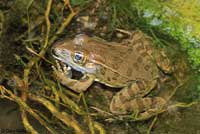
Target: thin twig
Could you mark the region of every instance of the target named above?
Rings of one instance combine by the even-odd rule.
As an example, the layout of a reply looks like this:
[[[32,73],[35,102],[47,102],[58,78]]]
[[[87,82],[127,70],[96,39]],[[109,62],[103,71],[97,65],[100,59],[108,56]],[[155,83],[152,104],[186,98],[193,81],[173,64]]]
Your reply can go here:
[[[155,116],[147,132],[147,134],[150,134],[153,127],[157,120],[158,116]]]
[[[24,70],[24,74],[23,78],[24,86],[22,93],[21,98],[25,103],[27,99],[27,92],[29,88],[29,75],[31,70],[33,66],[40,58],[36,57],[37,58],[33,57],[35,58],[30,59]],[[47,9],[45,13],[45,15],[47,26],[47,31],[45,41],[43,48],[40,52],[39,54],[42,58],[43,56],[45,52],[46,51],[44,51],[48,44],[48,41],[50,29],[50,22],[48,16],[49,18],[49,15],[52,3],[52,0],[49,0],[48,2]],[[34,132],[33,134],[37,133],[36,132],[31,126],[29,122],[28,121],[27,117],[26,112],[25,110],[21,108],[21,116],[23,124],[24,124],[25,128],[28,132]]]
[[[59,112],[57,109],[51,102],[44,98],[31,94],[29,94],[29,98],[42,104],[57,118],[63,122],[63,123],[72,128],[73,128],[76,134],[85,134],[85,133],[81,128],[77,121],[70,115],[65,112]]]
[[[104,128],[103,129],[102,125],[97,122],[94,122],[94,126],[99,132],[99,134],[106,134],[106,132]]]
[[[86,116],[86,120],[88,123],[89,129],[91,134],[95,134],[94,124],[92,119],[89,113],[89,111],[85,98],[84,93],[81,93],[81,94],[85,108],[87,113]]]
[[[41,125],[42,125],[50,132],[54,134],[56,134],[56,132],[45,122],[47,121],[45,121],[41,118],[40,117],[40,116],[33,111],[31,107],[30,107],[19,97],[14,94],[9,90],[2,86],[0,86],[0,92],[1,92],[0,96],[3,98],[10,99],[8,100],[14,101],[19,104],[19,105],[21,108],[22,109],[25,111],[29,112],[33,117],[39,121]],[[4,92],[6,93],[6,95],[1,93]],[[33,132],[32,130],[32,133],[35,133],[35,131]]]
[[[47,29],[46,30],[46,34],[44,42],[44,45],[43,45],[41,50],[36,57],[32,57],[26,65],[24,70],[23,79],[23,85],[21,88],[22,93],[21,96],[21,100],[19,104],[23,103],[22,102],[26,104],[28,90],[29,88],[29,76],[32,68],[41,58],[42,56],[43,58],[47,50],[48,46],[54,42],[57,37],[57,35],[61,34],[71,21],[75,14],[72,8],[70,8],[71,13],[69,15],[64,21],[61,26],[57,31],[55,35],[50,39],[49,38],[50,31],[51,27],[51,23],[49,19],[49,15],[50,13],[53,0],[48,0],[47,8],[45,12],[45,17]],[[28,120],[25,109],[20,104],[21,108],[21,114],[22,120],[27,131],[32,133],[34,134],[38,132],[33,129],[28,121]],[[34,117],[37,119],[39,119],[39,116],[36,114],[34,114]],[[77,129],[77,133],[79,128],[75,128]],[[67,6],[71,7],[70,5]],[[62,116],[61,118],[63,118]]]

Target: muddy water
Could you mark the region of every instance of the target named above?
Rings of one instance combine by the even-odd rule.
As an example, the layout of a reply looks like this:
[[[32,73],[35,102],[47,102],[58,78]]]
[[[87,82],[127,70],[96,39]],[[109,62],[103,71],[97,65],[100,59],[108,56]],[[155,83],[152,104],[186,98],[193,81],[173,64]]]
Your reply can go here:
[[[10,129],[8,128],[17,129],[21,129],[23,128],[22,125],[21,121],[20,116],[19,117],[20,111],[18,109],[18,105],[13,102],[7,100],[1,99],[0,102],[0,128],[3,129]]]

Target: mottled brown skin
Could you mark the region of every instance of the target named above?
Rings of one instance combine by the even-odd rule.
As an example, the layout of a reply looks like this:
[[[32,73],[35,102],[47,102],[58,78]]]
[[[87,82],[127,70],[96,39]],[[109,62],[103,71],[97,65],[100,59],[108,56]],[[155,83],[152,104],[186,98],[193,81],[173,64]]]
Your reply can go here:
[[[131,39],[125,40],[121,43],[112,42],[108,42],[102,39],[94,37],[83,36],[83,40],[82,45],[75,45],[73,40],[65,41],[56,45],[53,49],[58,49],[62,50],[65,49],[69,51],[72,56],[74,52],[79,51],[83,52],[85,58],[84,62],[80,64],[74,62],[72,66],[80,66],[84,68],[88,66],[94,67],[98,67],[95,72],[89,73],[85,71],[85,76],[87,76],[87,80],[81,80],[87,82],[87,84],[84,84],[77,80],[75,80],[78,84],[72,86],[70,83],[72,79],[64,77],[63,73],[54,67],[54,74],[56,75],[57,79],[61,80],[61,83],[69,87],[73,90],[77,92],[85,91],[93,82],[93,81],[97,81],[111,87],[122,88],[113,98],[110,105],[110,109],[112,113],[117,114],[126,114],[130,112],[135,112],[139,113],[137,117],[144,118],[148,118],[154,113],[161,109],[166,103],[164,99],[160,97],[144,97],[156,86],[157,80],[159,77],[159,71],[158,67],[163,69],[165,72],[169,72],[173,69],[170,68],[170,63],[168,59],[164,53],[160,55],[154,52],[153,44],[150,38],[148,37],[140,31],[136,31],[131,33]],[[80,87],[80,84],[84,85],[84,89]],[[164,61],[162,62],[157,63],[157,61]]]

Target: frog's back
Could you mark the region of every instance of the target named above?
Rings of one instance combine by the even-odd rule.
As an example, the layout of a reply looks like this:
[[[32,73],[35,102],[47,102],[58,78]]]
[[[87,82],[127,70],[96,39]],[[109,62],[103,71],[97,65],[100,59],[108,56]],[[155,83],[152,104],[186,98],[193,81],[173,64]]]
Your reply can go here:
[[[150,43],[149,41],[144,39],[133,42],[131,46],[124,45],[119,43],[107,43],[105,42],[103,43],[97,40],[90,40],[89,44],[93,44],[90,48],[95,50],[94,53],[95,53],[101,57],[100,63],[100,67],[101,66],[96,75],[97,81],[113,87],[122,87],[128,84],[129,82],[139,80],[151,80],[157,77],[157,71],[158,73],[157,67],[152,60],[152,58],[148,55],[147,51],[143,48],[143,44],[146,43]]]

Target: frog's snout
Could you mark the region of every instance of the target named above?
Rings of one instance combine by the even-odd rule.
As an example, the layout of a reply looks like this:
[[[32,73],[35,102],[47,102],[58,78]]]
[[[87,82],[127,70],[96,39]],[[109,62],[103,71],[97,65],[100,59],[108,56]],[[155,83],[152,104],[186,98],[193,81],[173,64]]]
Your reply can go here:
[[[53,48],[52,50],[52,54],[55,56],[58,56],[59,54],[59,50],[57,48]]]
[[[62,61],[70,58],[70,52],[65,49],[60,48],[56,48],[56,47],[52,49],[52,53],[53,57],[57,59],[57,60],[61,60]]]
[[[57,57],[61,57],[62,55],[66,56],[67,52],[66,53],[64,49],[57,48],[53,48],[52,50],[52,54]]]

